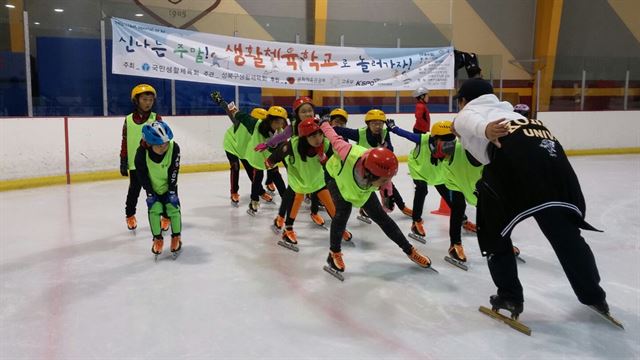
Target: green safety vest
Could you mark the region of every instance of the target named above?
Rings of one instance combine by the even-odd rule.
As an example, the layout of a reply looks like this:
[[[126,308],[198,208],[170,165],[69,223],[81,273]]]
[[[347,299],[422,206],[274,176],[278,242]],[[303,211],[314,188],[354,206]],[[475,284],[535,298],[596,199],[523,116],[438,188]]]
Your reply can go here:
[[[146,161],[149,173],[149,177],[151,182],[152,188],[156,194],[161,195],[165,194],[168,190],[169,186],[169,177],[168,170],[170,166],[173,152],[174,144],[173,140],[170,140],[168,149],[160,163],[153,162],[150,157],[149,152],[153,151],[151,148],[147,149],[146,157]]]
[[[284,160],[287,165],[287,177],[289,186],[297,193],[302,194],[310,194],[319,190],[325,186],[324,172],[321,164],[317,156],[311,157],[307,157],[307,161],[303,161],[301,156],[298,151],[298,145],[301,139],[297,136],[293,136],[290,141],[292,155],[286,156]],[[326,152],[330,145],[329,141],[325,137],[324,142],[324,151]]]
[[[133,113],[129,114],[126,118],[127,134],[127,148],[128,166],[129,170],[135,170],[135,155],[142,139],[142,128],[145,124],[149,124],[156,120],[156,113],[151,112],[148,119],[145,123],[140,124],[136,124],[133,119]]]
[[[335,180],[340,193],[345,200],[349,202],[355,207],[362,207],[372,194],[378,189],[374,187],[366,189],[359,187],[354,178],[354,168],[357,161],[360,157],[367,149],[357,145],[352,145],[345,160],[343,162],[337,153],[332,156],[326,164],[326,168],[328,172]]]
[[[252,137],[253,136],[243,124],[240,124],[237,129],[235,133],[236,145],[237,154],[239,158],[248,160],[247,156],[254,152],[255,145],[251,147]],[[259,123],[254,126],[254,134],[258,132],[257,129]]]
[[[264,163],[269,156],[271,152],[265,150],[261,152],[253,150],[259,144],[266,142],[267,138],[261,134],[258,129],[262,121],[263,120],[259,120],[255,125],[253,133],[244,148],[240,142],[240,136],[238,139],[238,147],[245,149],[244,157],[251,165],[253,167],[258,170],[265,170],[267,169]]]
[[[366,149],[372,148],[372,146],[368,143],[366,133],[368,127],[363,127],[365,128],[360,128],[358,129],[359,137],[357,145],[358,145],[365,148]],[[386,139],[387,134],[387,130],[385,127],[382,131],[382,140],[383,142],[385,138]]]
[[[420,143],[416,144],[415,148],[410,151],[408,158],[408,162],[409,172],[412,179],[425,181],[430,185],[440,185],[444,183],[444,174],[443,169],[446,165],[446,161],[439,161],[437,166],[431,163],[431,151],[429,144],[430,133],[425,134],[421,134]]]
[[[223,142],[223,148],[225,151],[237,156],[238,156],[237,143],[236,131],[234,131],[234,127],[232,124],[226,131],[224,135]],[[238,126],[238,127],[237,131],[240,127],[241,126]]]
[[[453,191],[458,191],[463,193],[467,202],[470,204],[475,206],[477,203],[477,198],[475,194],[476,184],[482,176],[483,166],[473,166],[467,157],[464,149],[458,141],[456,144],[453,160],[444,169],[444,174],[445,184],[447,188]]]

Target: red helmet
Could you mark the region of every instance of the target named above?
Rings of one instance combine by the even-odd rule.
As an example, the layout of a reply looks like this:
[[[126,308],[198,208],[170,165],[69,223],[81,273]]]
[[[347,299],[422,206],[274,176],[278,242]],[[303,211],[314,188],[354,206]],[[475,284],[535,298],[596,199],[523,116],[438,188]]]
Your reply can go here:
[[[311,104],[313,107],[312,99],[306,96],[303,96],[295,100],[292,106],[294,112],[296,112],[299,107],[304,104],[307,103]]]
[[[367,151],[363,156],[363,164],[366,170],[367,170],[372,174],[379,177],[386,177],[390,178],[396,175],[398,170],[398,160],[394,153],[387,148],[377,147]]]
[[[303,121],[298,124],[298,135],[301,137],[306,137],[320,130],[320,128],[314,118],[307,118],[307,119]]]

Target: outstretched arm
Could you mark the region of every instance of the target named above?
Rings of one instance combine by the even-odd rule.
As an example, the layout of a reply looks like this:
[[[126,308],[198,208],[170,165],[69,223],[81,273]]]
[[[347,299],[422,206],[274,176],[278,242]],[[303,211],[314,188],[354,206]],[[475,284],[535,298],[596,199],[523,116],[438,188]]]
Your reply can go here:
[[[358,129],[354,129],[343,127],[338,127],[334,128],[335,132],[340,136],[346,139],[348,139],[357,142],[359,141],[359,133]]]
[[[323,122],[320,127],[324,134],[329,140],[332,146],[334,153],[338,154],[341,160],[345,160],[350,150],[352,145],[339,136],[331,125],[327,122]]]
[[[421,140],[421,134],[418,134],[407,131],[401,128],[396,125],[394,120],[390,119],[388,120],[387,121],[387,128],[392,132],[397,135],[402,137],[417,144],[419,144]]]

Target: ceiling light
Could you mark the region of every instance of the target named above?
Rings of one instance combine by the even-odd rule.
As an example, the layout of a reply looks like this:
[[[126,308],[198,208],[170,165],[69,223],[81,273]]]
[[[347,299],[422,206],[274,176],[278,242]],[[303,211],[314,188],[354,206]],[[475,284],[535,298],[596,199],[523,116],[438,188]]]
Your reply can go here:
[[[40,25],[40,22],[34,22],[35,25]]]
[[[54,11],[55,12],[61,13],[64,12],[64,9],[59,8],[55,8]]]
[[[135,16],[138,17],[142,17],[145,15],[141,13],[136,13]]]
[[[15,5],[10,4],[6,4],[5,7],[12,9],[15,8]]]

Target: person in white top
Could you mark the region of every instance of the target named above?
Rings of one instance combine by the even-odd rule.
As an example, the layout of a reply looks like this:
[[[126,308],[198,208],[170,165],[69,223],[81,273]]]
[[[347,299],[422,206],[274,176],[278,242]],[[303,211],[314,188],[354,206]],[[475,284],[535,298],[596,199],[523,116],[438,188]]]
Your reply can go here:
[[[518,278],[516,261],[510,236],[515,225],[528,217],[534,217],[540,228],[553,247],[570,283],[580,302],[589,306],[603,314],[609,314],[605,291],[599,286],[600,278],[593,254],[580,234],[580,229],[597,230],[585,221],[585,201],[577,178],[559,142],[539,120],[529,119],[515,112],[512,105],[497,98],[490,83],[482,79],[469,79],[463,83],[456,97],[460,110],[453,123],[454,132],[461,138],[461,144],[479,161],[485,165],[481,179],[476,185],[478,194],[477,215],[477,234],[482,255],[488,257],[488,266],[493,280],[497,288],[497,294],[489,297],[493,309],[507,309],[515,319],[523,310],[523,288]]]

